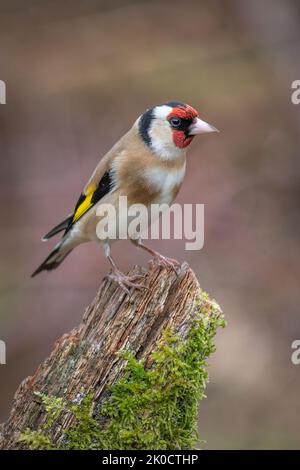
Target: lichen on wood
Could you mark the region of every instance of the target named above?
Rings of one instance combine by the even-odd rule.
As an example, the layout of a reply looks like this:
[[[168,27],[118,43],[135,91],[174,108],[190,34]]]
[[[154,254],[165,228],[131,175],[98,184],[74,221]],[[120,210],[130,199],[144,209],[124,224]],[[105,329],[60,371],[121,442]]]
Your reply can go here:
[[[213,339],[218,327],[224,324],[224,318],[219,306],[201,289],[192,270],[184,263],[178,276],[172,271],[151,264],[149,270],[144,273],[149,290],[133,292],[130,298],[108,279],[104,280],[95,299],[85,313],[82,323],[70,333],[59,340],[50,356],[39,368],[33,377],[26,379],[17,391],[9,420],[2,427],[1,448],[125,449],[192,449],[197,441],[197,423],[198,403],[203,397],[207,379],[206,360],[214,350]],[[141,268],[135,268],[134,272],[140,272]]]

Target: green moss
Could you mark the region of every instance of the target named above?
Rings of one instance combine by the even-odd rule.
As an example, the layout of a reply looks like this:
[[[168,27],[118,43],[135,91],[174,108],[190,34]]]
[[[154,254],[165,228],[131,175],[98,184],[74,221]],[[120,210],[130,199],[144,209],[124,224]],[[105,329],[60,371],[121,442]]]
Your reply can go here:
[[[198,404],[203,397],[208,375],[206,369],[207,359],[215,349],[213,341],[217,328],[226,324],[217,304],[213,303],[205,293],[201,298],[196,316],[185,340],[181,342],[177,336],[166,330],[151,357],[153,362],[150,369],[145,369],[143,361],[137,361],[129,352],[121,354],[127,362],[122,379],[111,387],[109,400],[97,411],[93,410],[92,396],[85,397],[80,404],[69,403],[57,398],[41,396],[47,412],[47,422],[39,431],[28,430],[19,438],[30,449],[55,448],[49,437],[51,425],[65,412],[71,413],[75,418],[75,424],[65,432],[58,449],[145,449],[149,450],[170,449],[193,449],[198,439],[197,428]]]

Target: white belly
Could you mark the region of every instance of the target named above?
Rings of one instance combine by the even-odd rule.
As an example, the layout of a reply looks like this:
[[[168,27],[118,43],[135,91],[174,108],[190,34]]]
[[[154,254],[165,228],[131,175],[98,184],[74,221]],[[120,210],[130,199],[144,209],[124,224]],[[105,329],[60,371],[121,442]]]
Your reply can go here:
[[[159,201],[155,201],[158,203],[164,203],[171,204],[173,200],[173,193],[175,188],[181,186],[185,173],[185,163],[181,168],[169,170],[164,168],[151,168],[146,171],[144,175],[149,185],[154,188],[160,193],[159,197]]]

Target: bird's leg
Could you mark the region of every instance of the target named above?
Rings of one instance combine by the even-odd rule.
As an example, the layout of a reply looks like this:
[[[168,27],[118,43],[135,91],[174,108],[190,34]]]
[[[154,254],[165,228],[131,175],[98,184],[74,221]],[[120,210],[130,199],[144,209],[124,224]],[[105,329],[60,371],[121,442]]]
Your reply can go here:
[[[180,264],[177,260],[170,258],[169,258],[150,248],[144,244],[140,238],[138,239],[131,239],[134,245],[142,249],[143,249],[154,257],[154,261],[158,264],[164,267],[169,267],[173,269],[176,273],[177,274],[178,273],[178,269],[181,265]]]
[[[129,276],[120,271],[117,267],[110,253],[110,246],[105,243],[104,248],[105,255],[112,267],[112,272],[106,276],[115,282],[117,282],[120,287],[129,295],[130,295],[129,289],[132,288],[140,290],[143,289],[147,289],[146,285],[136,283],[137,280],[142,278],[145,276],[137,274]]]

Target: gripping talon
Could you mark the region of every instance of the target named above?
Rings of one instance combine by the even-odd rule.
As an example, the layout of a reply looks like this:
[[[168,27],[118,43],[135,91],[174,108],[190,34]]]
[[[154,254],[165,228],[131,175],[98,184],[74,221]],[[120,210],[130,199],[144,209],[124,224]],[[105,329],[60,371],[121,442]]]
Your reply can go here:
[[[160,254],[156,254],[154,258],[154,262],[161,266],[165,267],[166,268],[171,268],[178,276],[179,272],[180,264],[177,260],[170,258],[164,256]]]
[[[126,275],[120,271],[118,270],[114,270],[113,272],[107,275],[108,278],[115,282],[130,296],[130,290],[128,289],[132,288],[137,290],[148,289],[148,287],[142,284],[136,283],[135,281],[144,277],[143,275],[134,275],[130,276]]]

